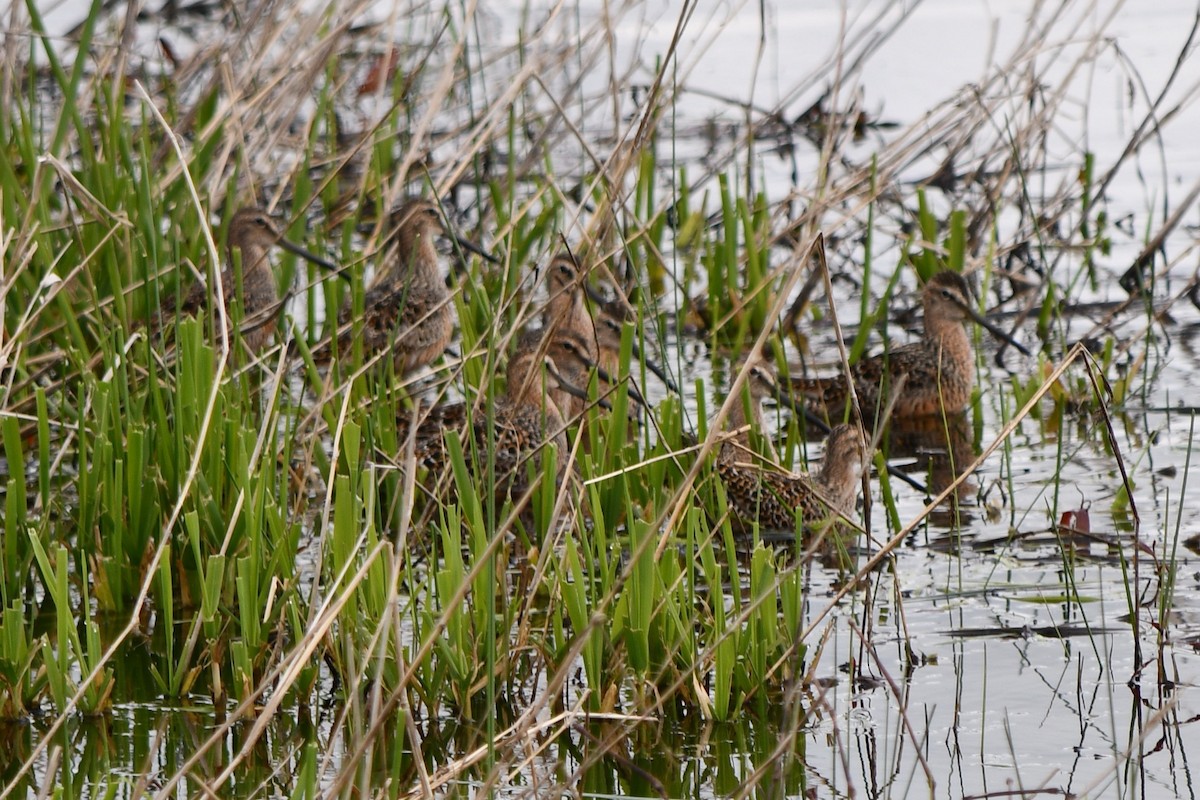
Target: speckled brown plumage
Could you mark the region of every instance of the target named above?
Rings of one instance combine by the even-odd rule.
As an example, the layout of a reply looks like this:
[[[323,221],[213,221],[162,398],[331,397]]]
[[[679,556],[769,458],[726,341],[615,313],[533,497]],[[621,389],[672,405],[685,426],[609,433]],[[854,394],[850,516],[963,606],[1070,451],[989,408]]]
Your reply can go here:
[[[439,473],[449,466],[444,432],[452,429],[459,432],[468,462],[475,465],[477,476],[481,472],[489,439],[494,443],[494,464],[498,494],[519,497],[528,489],[526,462],[531,458],[540,458],[540,450],[545,443],[554,442],[557,454],[557,474],[561,476],[566,465],[567,445],[562,415],[553,400],[556,384],[561,378],[552,359],[538,356],[534,350],[513,354],[508,370],[506,394],[494,400],[490,421],[482,403],[471,409],[464,403],[443,404],[423,413],[415,437],[416,456],[426,466]],[[397,418],[400,440],[407,437],[412,421],[406,414]]]
[[[372,283],[364,294],[361,333],[364,358],[368,359],[391,348],[397,374],[404,375],[429,364],[444,352],[452,337],[456,317],[452,297],[441,275],[435,240],[445,231],[437,205],[425,199],[409,200],[390,216],[395,242]],[[347,300],[339,312],[336,348],[343,356],[351,350],[355,332],[351,302]],[[327,345],[313,351],[317,362],[329,361],[332,347]]]
[[[246,207],[236,212],[229,224],[227,235],[228,265],[223,271],[221,277],[222,302],[228,310],[238,291],[233,263],[235,249],[240,252],[242,277],[241,294],[243,314],[243,340],[250,351],[259,352],[268,345],[282,306],[268,255],[270,247],[278,245],[330,270],[334,265],[282,237],[282,233],[270,215],[258,208]],[[196,314],[206,305],[209,293],[205,283],[197,282],[176,306],[173,295],[165,299],[158,315],[160,322],[177,311],[186,314]]]
[[[970,404],[974,377],[974,355],[963,323],[969,319],[981,320],[972,308],[969,288],[960,274],[944,271],[932,277],[923,290],[924,336],[920,341],[895,348],[883,355],[862,359],[850,368],[863,413],[871,417],[887,400],[887,393],[903,375],[905,381],[894,406],[893,417],[901,418],[960,412]],[[849,392],[844,375],[826,378],[803,378],[792,381],[796,391],[825,406],[835,408],[847,402]]]
[[[743,527],[756,522],[765,529],[780,530],[794,530],[797,510],[805,528],[816,526],[840,513],[847,516],[853,513],[860,490],[866,455],[861,430],[848,424],[834,427],[827,440],[822,468],[814,475],[795,475],[783,473],[772,468],[755,466],[734,457],[720,457],[716,468],[722,481],[733,513]]]
[[[589,355],[596,357],[596,331],[593,319],[587,305],[587,298],[582,273],[575,261],[569,254],[560,254],[552,259],[547,271],[548,300],[543,313],[543,329],[550,333],[565,330],[578,335],[587,342],[590,350]]]
[[[543,327],[536,334],[542,343],[535,343],[532,337],[524,338],[518,343],[518,351],[539,345],[554,360],[565,380],[573,387],[584,389],[588,386],[591,369],[600,361],[595,327],[590,313],[580,271],[571,255],[561,254],[553,259],[548,269],[547,281],[549,296],[543,315]],[[568,420],[578,418],[587,409],[587,398],[581,394],[560,394],[557,400],[564,415]]]
[[[589,354],[589,342],[576,331],[561,330],[549,337],[543,329],[524,332],[519,336],[507,370],[507,380],[525,383],[532,379],[530,373],[541,367],[544,359],[549,358],[558,372],[558,378],[547,383],[547,393],[567,423],[574,422],[586,409],[589,401],[587,390],[591,370],[595,364]]]
[[[764,528],[775,530],[794,530],[797,509],[804,526],[811,527],[836,515],[852,513],[859,494],[866,457],[863,435],[857,426],[839,425],[831,431],[827,440],[822,468],[816,475],[798,475],[782,472],[770,464],[758,464],[751,448],[750,431],[763,432],[761,401],[777,392],[774,379],[762,364],[750,367],[748,383],[749,403],[736,402],[727,420],[727,427],[736,434],[723,444],[717,458],[717,472],[724,485],[731,510],[739,527],[746,527],[755,522]],[[766,438],[767,460],[777,461],[770,440]]]

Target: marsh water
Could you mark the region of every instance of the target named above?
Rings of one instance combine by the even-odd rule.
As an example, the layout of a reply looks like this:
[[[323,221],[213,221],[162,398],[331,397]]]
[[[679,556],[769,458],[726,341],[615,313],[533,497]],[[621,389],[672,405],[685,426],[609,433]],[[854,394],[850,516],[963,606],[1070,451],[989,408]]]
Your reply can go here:
[[[837,601],[847,570],[819,560],[810,567],[808,688],[800,773],[776,776],[771,796],[855,797],[1075,795],[1152,798],[1197,795],[1191,760],[1199,755],[1200,503],[1191,499],[1200,313],[1181,293],[1196,274],[1197,211],[1191,208],[1163,243],[1170,265],[1152,289],[1153,302],[1109,314],[1130,296],[1117,281],[1200,176],[1200,109],[1195,105],[1196,55],[1186,51],[1176,94],[1181,107],[1105,189],[1112,247],[1085,266],[1082,253],[1041,263],[1066,292],[1056,340],[1112,342],[1110,379],[1123,375],[1122,400],[1099,412],[1083,354],[1061,379],[1083,411],[1044,399],[1004,434],[1020,408],[1019,389],[1047,375],[1067,354],[1065,349],[1025,357],[981,336],[980,403],[953,427],[952,459],[961,466],[1002,439],[956,495],[901,540],[889,565]],[[1041,3],[932,0],[907,5],[804,0],[761,4],[714,2],[697,4],[678,43],[678,99],[672,106],[673,158],[694,176],[728,165],[774,200],[790,195],[805,203],[819,147],[806,141],[757,140],[752,170],[745,170],[747,105],[784,108],[793,119],[816,102],[851,56],[836,49],[854,33],[885,38],[838,96],[880,123],[846,145],[845,159],[863,163],[899,129],[916,125],[942,103],[963,101],[962,90],[1055,10]],[[1063,47],[1026,65],[1068,92],[1049,140],[1044,174],[1030,177],[1030,192],[1046,188],[1046,176],[1080,169],[1085,149],[1103,166],[1115,162],[1145,112],[1143,93],[1156,95],[1178,63],[1196,8],[1183,0],[1153,4],[1070,4],[1051,28]],[[704,797],[734,795],[778,743],[770,715],[716,726],[688,719],[629,742],[619,761],[601,760],[574,782],[578,753],[567,744],[545,753],[503,791],[514,796],[561,784],[584,796]],[[134,650],[116,668],[119,702],[110,720],[74,720],[58,744],[77,762],[75,793],[88,794],[112,772],[127,788],[174,772],[215,722],[211,706],[171,707],[159,703]],[[613,15],[612,70],[577,64],[544,84],[650,80],[654,59],[669,50],[681,11],[679,3],[551,4],[494,3],[482,10],[481,46],[503,54],[536,19],[562,26],[564,43],[598,15]],[[307,743],[330,736],[332,711],[317,705],[280,714],[232,789],[246,796],[285,796],[290,773]],[[719,394],[726,366],[695,338],[673,330],[660,357],[677,371],[680,385]],[[903,244],[878,236],[869,255],[881,268],[867,287],[835,279],[831,299],[845,336],[855,335],[861,296],[881,297]],[[934,488],[947,451],[944,429],[913,444],[891,443],[891,462]],[[867,540],[855,552],[864,561],[896,533],[874,479]],[[809,356],[833,366],[837,344],[826,314],[803,321]],[[900,525],[921,517],[930,495],[892,480]],[[627,107],[584,114],[601,140],[620,116],[636,111],[638,91],[620,94]],[[902,187],[926,179],[940,167],[943,154],[931,151],[894,178]],[[1103,30],[1098,56],[1067,81],[1067,52],[1092,45],[1093,30]],[[39,735],[37,722],[6,737],[9,764],[27,754]],[[892,343],[911,340],[920,324],[910,317],[887,326]],[[918,303],[911,275],[894,291],[896,313]],[[674,319],[685,319],[685,296],[668,292],[657,302]],[[849,204],[827,218],[829,234],[863,211]],[[1015,335],[1032,346],[1037,338],[1036,310]],[[70,3],[47,18],[65,32],[72,26]],[[830,269],[852,275],[867,244],[846,247],[860,258]],[[176,31],[146,23],[145,40]],[[661,189],[671,191],[677,171],[664,168]],[[385,3],[366,14],[386,19],[396,11]],[[493,64],[487,76],[496,92],[502,71]],[[691,190],[715,192],[715,180]],[[651,381],[651,399],[666,392]],[[580,153],[556,152],[567,163]]]

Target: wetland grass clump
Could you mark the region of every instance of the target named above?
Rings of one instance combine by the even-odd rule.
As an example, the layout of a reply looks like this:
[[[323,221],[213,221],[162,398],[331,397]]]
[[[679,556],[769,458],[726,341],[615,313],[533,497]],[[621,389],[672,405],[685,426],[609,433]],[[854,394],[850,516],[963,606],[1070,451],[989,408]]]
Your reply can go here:
[[[973,471],[1003,446],[1006,493],[1015,495],[1012,436],[1058,436],[1073,420],[1099,431],[1135,528],[1138,512],[1113,415],[1150,380],[1138,359],[1110,385],[1121,352],[1088,359],[1071,340],[1064,300],[1078,284],[1012,267],[1034,242],[1043,256],[1086,242],[1088,270],[1106,246],[1092,158],[1068,199],[1032,196],[1026,175],[1046,166],[1034,144],[1052,118],[1004,105],[1013,88],[992,75],[972,95],[1014,112],[1010,131],[982,133],[996,109],[952,102],[863,155],[838,119],[772,128],[793,150],[814,137],[814,184],[779,192],[740,178],[762,169],[750,146],[695,164],[679,163],[665,118],[682,100],[661,70],[633,119],[597,120],[594,107],[628,108],[618,83],[596,95],[571,82],[569,102],[544,103],[548,85],[605,54],[606,22],[573,32],[564,52],[551,28],[524,40],[516,58],[482,58],[459,10],[410,19],[412,40],[380,57],[369,36],[334,12],[239,17],[191,63],[141,59],[136,81],[124,46],[96,43],[99,26],[122,26],[95,3],[72,46],[48,35],[32,4],[25,10],[29,52],[5,61],[2,85],[29,87],[29,97],[4,93],[0,250],[5,260],[3,545],[0,549],[0,721],[36,725],[36,745],[5,773],[11,790],[56,780],[45,751],[76,712],[110,720],[132,701],[115,675],[135,647],[148,649],[146,677],[168,718],[179,703],[207,707],[203,733],[156,756],[162,791],[254,793],[236,774],[280,719],[299,720],[287,743],[291,780],[279,793],[400,795],[466,781],[481,789],[536,779],[546,757],[558,790],[694,792],[678,774],[654,783],[640,748],[674,730],[753,732],[747,764],[724,759],[718,792],[759,789],[774,764],[787,791],[806,791],[808,732],[828,722],[823,651],[847,623],[861,648],[846,668],[855,687],[879,658],[874,636],[896,637],[907,669],[920,661],[905,626],[899,551],[947,507],[961,548]],[[753,472],[787,477],[818,452],[823,409],[737,391],[757,353],[786,387],[808,367],[842,375],[915,325],[916,287],[942,273],[978,275],[971,310],[1035,320],[1038,354],[996,384],[982,336],[972,336],[970,401],[915,425],[879,407],[863,514],[770,529],[739,507],[718,461],[748,418]],[[437,264],[456,320],[453,343],[427,369],[409,370],[389,354],[327,344],[344,303],[356,334],[389,240],[388,210],[419,194],[493,250],[497,263],[457,251]],[[566,249],[581,263],[598,357],[579,371],[577,419],[550,408],[563,350],[539,362],[538,419],[515,456],[505,424],[522,330],[538,330],[550,259]],[[221,274],[220,221],[248,204],[288,209],[288,236],[340,262],[343,282],[272,254],[285,319],[258,330],[246,307],[241,256],[233,258],[234,302],[148,325],[156,310]],[[972,171],[907,183],[936,144]],[[914,504],[892,476],[922,485],[894,464],[912,457],[923,471],[923,502]],[[1177,589],[1174,547],[1156,560],[1165,598]],[[1064,603],[1084,605],[1063,545]],[[1054,214],[1072,239],[1046,242]],[[1063,500],[1055,483],[1046,505],[1056,519]],[[861,417],[853,400],[828,423]],[[461,424],[428,422],[454,406]]]

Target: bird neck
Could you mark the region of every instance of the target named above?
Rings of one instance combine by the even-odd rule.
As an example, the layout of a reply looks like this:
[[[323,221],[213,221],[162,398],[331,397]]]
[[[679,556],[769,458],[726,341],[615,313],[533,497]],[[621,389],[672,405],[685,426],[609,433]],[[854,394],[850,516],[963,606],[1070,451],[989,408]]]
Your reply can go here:
[[[738,431],[747,427],[754,428],[761,428],[762,420],[761,404],[757,398],[740,396],[734,399],[734,404],[727,418],[727,427],[732,431]],[[741,430],[737,433],[738,439],[744,439],[748,443],[748,430]]]
[[[970,360],[971,349],[967,331],[963,323],[959,320],[932,315],[926,317],[925,328],[925,340],[937,347],[943,359],[950,358],[956,363]]]
[[[510,365],[507,399],[511,404],[540,409],[544,416],[546,430],[560,430],[563,426],[563,416],[559,407],[554,398],[561,393],[557,380],[542,369],[519,365],[515,372]]]
[[[235,252],[240,253],[240,261],[243,277],[260,272],[269,272],[268,247],[257,241],[247,238],[238,237],[229,241],[227,254],[230,271],[232,272],[236,257]]]
[[[745,451],[754,449],[751,437],[752,432],[763,437],[768,456],[774,460],[775,456],[769,438],[764,434],[765,426],[760,397],[740,395],[734,398],[734,404],[727,418],[726,429],[735,435],[722,446],[721,457],[726,460],[745,461],[749,459],[749,454]]]
[[[508,366],[508,380],[506,388],[506,398],[513,404],[541,405],[551,389],[553,378],[545,373],[540,359],[518,356]]]
[[[440,277],[437,272],[438,257],[434,242],[434,236],[428,231],[423,229],[415,230],[402,229],[398,238],[397,258],[400,275],[408,277],[411,282],[430,284],[437,282]]]
[[[850,505],[857,490],[856,484],[861,480],[862,468],[861,458],[855,453],[835,451],[826,451],[822,466],[817,476],[817,481],[826,495],[844,509]]]
[[[578,334],[581,341],[590,351],[595,351],[596,339],[595,327],[584,301],[583,292],[576,286],[563,287],[550,298],[543,316],[543,327],[548,331],[559,333]]]

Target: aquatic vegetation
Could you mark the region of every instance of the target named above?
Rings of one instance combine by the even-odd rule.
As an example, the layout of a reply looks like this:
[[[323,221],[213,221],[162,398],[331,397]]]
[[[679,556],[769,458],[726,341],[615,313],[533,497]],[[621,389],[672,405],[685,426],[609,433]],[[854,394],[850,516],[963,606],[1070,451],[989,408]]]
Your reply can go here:
[[[842,34],[849,72],[814,72],[776,106],[712,98],[731,112],[697,117],[690,38],[639,36],[653,61],[625,69],[610,43],[631,16],[553,12],[528,30],[457,7],[416,7],[385,23],[337,1],[319,10],[180,8],[188,22],[144,12],[162,31],[153,54],[137,45],[138,21],[95,5],[69,38],[53,35],[34,3],[12,10],[10,56],[0,68],[0,260],[4,271],[0,723],[15,730],[4,776],[6,791],[173,793],[408,796],[526,786],[539,795],[858,794],[976,792],[1019,778],[1029,742],[1005,728],[1027,716],[993,687],[1004,679],[1051,692],[1045,736],[1109,725],[1094,763],[1049,787],[1084,794],[1105,782],[1186,781],[1185,769],[1143,759],[1142,740],[1161,735],[1186,754],[1179,703],[1196,676],[1176,655],[1188,646],[1191,416],[1178,358],[1200,299],[1176,267],[1189,252],[1174,192],[1152,213],[1130,211],[1115,191],[1158,188],[1128,156],[1151,146],[1141,125],[1114,152],[1089,152],[1067,135],[1077,71],[1100,63],[1108,28],[1083,26],[1073,8],[1045,14],[971,84],[902,125],[856,99],[865,68],[902,19],[880,18]],[[846,376],[887,373],[852,400],[815,414],[787,390],[851,385]],[[438,233],[454,230],[496,257],[433,248]],[[743,395],[747,359],[768,364],[779,380]],[[258,240],[239,227],[241,206],[273,210]],[[1160,127],[1179,123],[1140,94],[1132,109]],[[334,276],[271,245],[301,241]],[[974,752],[1013,757],[964,778]],[[901,370],[914,341],[924,341],[923,373]],[[1138,687],[1132,708],[1113,711],[1116,686]],[[999,345],[965,319],[1013,333]],[[936,736],[955,754],[929,753]]]

